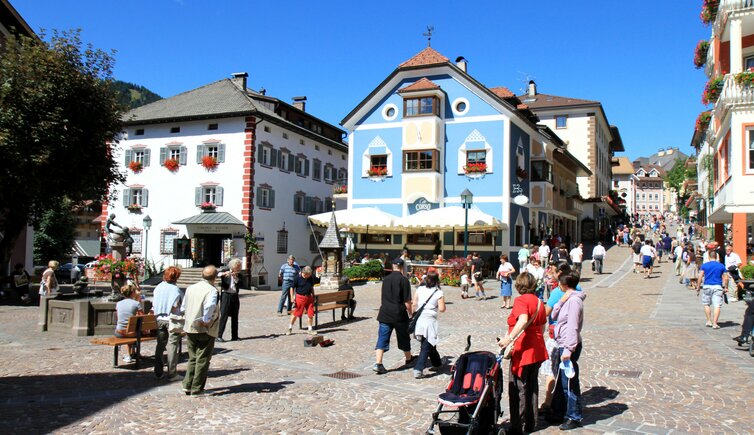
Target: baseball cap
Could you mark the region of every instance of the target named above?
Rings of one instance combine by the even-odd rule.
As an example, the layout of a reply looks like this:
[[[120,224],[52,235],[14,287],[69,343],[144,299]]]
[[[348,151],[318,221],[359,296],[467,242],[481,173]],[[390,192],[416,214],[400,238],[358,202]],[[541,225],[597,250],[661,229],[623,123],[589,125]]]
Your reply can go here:
[[[404,264],[404,260],[400,257],[398,257],[392,261],[392,264],[400,266],[403,266]]]

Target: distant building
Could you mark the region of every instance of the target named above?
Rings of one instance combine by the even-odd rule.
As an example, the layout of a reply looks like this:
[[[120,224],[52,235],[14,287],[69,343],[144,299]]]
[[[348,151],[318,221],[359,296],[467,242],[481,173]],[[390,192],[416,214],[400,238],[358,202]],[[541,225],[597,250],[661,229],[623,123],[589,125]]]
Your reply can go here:
[[[121,171],[128,173],[126,184],[112,187],[120,200],[103,206],[102,219],[114,212],[119,223],[130,228],[134,241],[134,252],[163,265],[178,264],[186,266],[223,265],[233,256],[248,260],[247,266],[253,263],[252,285],[275,286],[278,269],[289,254],[295,255],[299,264],[316,266],[322,262],[316,245],[324,230],[313,236],[306,216],[332,209],[333,185],[347,178],[348,148],[342,141],[343,131],[305,112],[306,97],[296,97],[292,105],[266,95],[265,90],[253,91],[247,87],[247,73],[236,73],[232,78],[220,80],[183,93],[136,108],[126,114],[126,131],[119,143]],[[252,259],[245,254],[247,232],[258,244],[262,252]],[[174,251],[175,239],[190,243],[190,250]],[[153,221],[148,233],[143,223],[147,214]]]
[[[616,191],[619,198],[625,200],[626,211],[630,216],[636,212],[636,184],[637,178],[634,167],[627,157],[621,156],[616,159],[617,164],[613,166],[612,171],[613,181],[612,190]]]
[[[635,211],[641,216],[651,216],[661,214],[665,211],[665,201],[663,193],[664,189],[664,178],[666,174],[662,168],[654,165],[644,165],[636,167],[635,173],[636,179],[635,183],[636,187],[636,202]]]
[[[648,157],[643,157],[637,158],[634,162],[635,164],[644,165],[649,165],[649,164],[657,166],[667,172],[671,171],[677,162],[679,161],[683,164],[687,160],[689,156],[681,151],[677,148],[669,148],[665,149],[662,149]]]

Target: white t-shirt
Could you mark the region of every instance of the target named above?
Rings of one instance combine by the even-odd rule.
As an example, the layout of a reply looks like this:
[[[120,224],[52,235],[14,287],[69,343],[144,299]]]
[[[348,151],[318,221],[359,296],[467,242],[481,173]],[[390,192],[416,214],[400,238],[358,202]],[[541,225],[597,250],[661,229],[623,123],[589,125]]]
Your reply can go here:
[[[497,270],[498,277],[504,277],[500,274],[504,273],[508,273],[508,278],[510,278],[510,273],[513,273],[515,270],[511,263],[507,262],[500,265],[498,271]]]
[[[736,252],[731,252],[731,254],[725,256],[725,265],[726,269],[732,266],[734,266],[738,267],[738,265],[742,263],[740,256],[738,256]]]
[[[548,245],[543,245],[538,248],[538,251],[540,260],[546,259],[548,258],[550,253],[550,249]]]
[[[604,247],[600,245],[598,245],[594,247],[592,254],[593,258],[595,256],[603,256],[603,258],[606,254],[606,251]]]
[[[577,248],[572,249],[569,254],[573,263],[581,263],[582,261],[583,256],[583,252],[581,248],[577,247]]]
[[[641,255],[646,256],[654,257],[655,255],[655,249],[651,246],[644,244],[641,249],[640,252]]]
[[[543,279],[545,271],[542,267],[536,267],[529,263],[526,267],[526,272],[527,272],[533,276],[538,280]]]
[[[460,278],[461,281],[461,285],[469,285],[469,279],[467,274],[462,274]]]

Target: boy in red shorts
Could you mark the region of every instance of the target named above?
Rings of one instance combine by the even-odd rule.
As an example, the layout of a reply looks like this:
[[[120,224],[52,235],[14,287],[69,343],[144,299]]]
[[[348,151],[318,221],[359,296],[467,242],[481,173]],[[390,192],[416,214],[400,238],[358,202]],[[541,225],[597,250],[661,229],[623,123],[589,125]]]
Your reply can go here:
[[[295,307],[293,311],[288,329],[285,335],[291,335],[293,326],[296,320],[302,316],[306,310],[308,318],[308,332],[311,336],[315,334],[312,328],[312,323],[314,315],[314,281],[312,277],[312,268],[306,265],[302,270],[300,275],[296,277],[290,290],[290,300],[295,300]]]

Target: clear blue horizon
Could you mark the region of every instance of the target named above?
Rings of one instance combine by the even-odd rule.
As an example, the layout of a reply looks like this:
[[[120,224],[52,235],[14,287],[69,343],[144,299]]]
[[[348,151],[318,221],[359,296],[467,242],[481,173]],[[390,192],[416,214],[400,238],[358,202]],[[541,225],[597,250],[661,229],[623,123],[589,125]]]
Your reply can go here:
[[[307,95],[307,112],[336,125],[399,64],[426,47],[425,27],[433,25],[432,47],[452,60],[463,55],[469,62],[469,73],[488,87],[505,86],[520,95],[529,79],[535,80],[541,93],[601,101],[610,123],[619,127],[628,158],[648,156],[662,148],[675,147],[688,154],[696,116],[706,108],[700,103],[706,76],[692,64],[695,43],[710,36],[710,30],[699,21],[700,2],[673,0],[661,2],[591,2],[587,7],[549,0],[508,5],[471,1],[462,5],[448,0],[401,3],[393,1],[355,3],[339,0],[317,3],[300,1],[268,2],[234,0],[221,2],[174,0],[116,2],[85,0],[11,0],[13,5],[35,31],[82,29],[82,40],[104,50],[116,50],[114,77],[144,86],[166,98],[230,76],[232,72],[247,71],[251,89],[265,88],[270,95],[290,103],[292,96]]]

